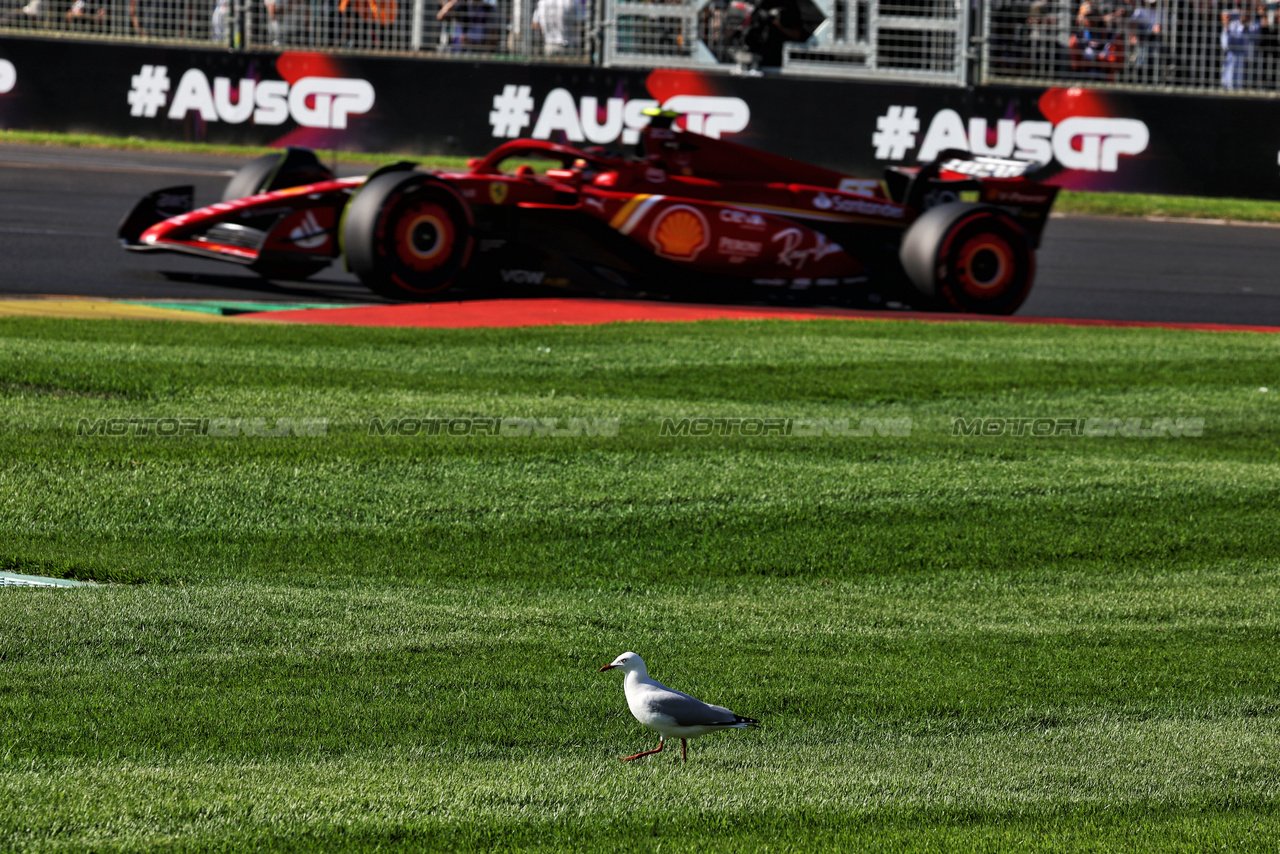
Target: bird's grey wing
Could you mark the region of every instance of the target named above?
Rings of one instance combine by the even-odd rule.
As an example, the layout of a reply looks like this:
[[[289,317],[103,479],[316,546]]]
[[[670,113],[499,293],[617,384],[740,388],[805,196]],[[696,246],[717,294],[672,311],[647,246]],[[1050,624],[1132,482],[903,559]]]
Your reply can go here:
[[[663,691],[653,693],[649,699],[649,706],[654,712],[670,717],[679,726],[704,726],[727,725],[735,722],[736,716],[733,712],[725,708],[708,704],[681,692],[668,689]]]

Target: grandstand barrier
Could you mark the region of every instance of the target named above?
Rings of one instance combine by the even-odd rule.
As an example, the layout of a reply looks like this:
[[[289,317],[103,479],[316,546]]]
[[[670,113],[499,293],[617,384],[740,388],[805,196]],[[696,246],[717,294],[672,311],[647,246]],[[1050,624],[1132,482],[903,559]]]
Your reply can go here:
[[[1043,177],[1064,188],[1280,199],[1280,142],[1266,133],[1244,133],[1241,129],[1273,126],[1278,104],[1272,99],[1162,93],[1067,86],[993,84],[965,87],[923,83],[743,75],[693,68],[616,68],[548,62],[508,63],[313,51],[236,51],[210,47],[0,36],[0,128],[110,134],[148,138],[420,154],[480,155],[510,137],[527,136],[623,150],[634,145],[649,106],[682,111],[686,128],[822,164],[874,182],[888,165],[914,165],[948,147],[1044,162]]]
[[[681,67],[752,74],[918,82],[958,86],[1003,83],[1042,86],[1083,85],[1141,91],[1210,92],[1275,96],[1280,92],[1280,0],[845,0],[0,0],[0,34],[54,36],[156,45],[212,46],[232,50],[299,50],[477,60],[641,68]],[[776,27],[766,7],[791,11],[778,14]]]

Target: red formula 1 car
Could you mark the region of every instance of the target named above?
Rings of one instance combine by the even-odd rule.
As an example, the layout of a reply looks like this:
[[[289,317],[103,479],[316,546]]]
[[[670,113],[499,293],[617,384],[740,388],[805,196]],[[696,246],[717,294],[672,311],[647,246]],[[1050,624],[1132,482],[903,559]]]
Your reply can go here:
[[[665,114],[654,118],[633,156],[530,139],[510,141],[461,172],[423,172],[408,162],[385,166],[365,177],[337,179],[308,149],[292,149],[252,161],[231,179],[221,202],[193,211],[191,187],[161,189],[140,201],[120,225],[119,236],[129,250],[180,252],[240,263],[270,278],[306,278],[339,258],[374,292],[401,300],[432,299],[456,284],[504,284],[509,287],[557,286],[607,294],[660,294],[680,298],[763,299],[762,289],[857,298],[870,305],[901,302],[917,308],[1008,314],[1023,302],[1033,282],[1034,254],[1057,189],[1024,178],[1036,164],[949,151],[920,169],[890,168],[882,180],[857,180],[834,171],[678,129]],[[958,200],[965,190],[976,202]]]

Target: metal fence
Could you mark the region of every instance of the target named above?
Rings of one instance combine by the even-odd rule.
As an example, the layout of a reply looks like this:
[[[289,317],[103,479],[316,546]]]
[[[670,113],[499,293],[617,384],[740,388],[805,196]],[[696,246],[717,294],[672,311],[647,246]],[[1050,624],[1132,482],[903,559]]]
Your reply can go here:
[[[14,5],[0,12],[0,31],[114,38],[133,41],[219,45],[234,49],[271,48],[395,53],[420,52],[448,56],[589,61],[595,0],[10,0]]]
[[[986,81],[1076,82],[1178,90],[1276,92],[1278,65],[1277,15],[1280,0],[1252,3],[1223,2],[1219,0],[1120,0],[1111,4],[1095,0],[994,0],[983,20],[984,76]]]
[[[1276,94],[1280,85],[1280,0],[798,0],[810,13],[801,40],[784,41],[793,0],[0,0],[0,32],[223,46],[233,49],[271,48],[393,53],[519,61],[531,60],[627,67],[688,66],[754,73],[915,81],[951,85],[977,83],[1082,84],[1176,91],[1217,91]]]
[[[911,80],[963,84],[969,19],[962,0],[811,0],[822,20],[805,41],[784,41],[780,34],[787,25],[784,19],[777,25],[745,0],[606,0],[602,5],[602,62],[607,65],[669,66],[674,65],[722,66],[744,73],[773,73]]]
[[[805,44],[788,44],[784,66],[787,70],[802,73],[883,79],[892,78],[961,85],[966,82],[970,18],[965,0],[814,0],[827,17]]]

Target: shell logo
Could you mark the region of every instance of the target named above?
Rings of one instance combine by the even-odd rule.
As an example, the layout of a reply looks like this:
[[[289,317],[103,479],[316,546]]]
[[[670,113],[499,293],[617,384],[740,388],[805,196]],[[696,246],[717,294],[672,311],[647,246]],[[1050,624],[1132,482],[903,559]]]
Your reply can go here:
[[[674,205],[661,212],[655,220],[650,233],[650,239],[658,256],[679,261],[692,261],[710,244],[710,230],[704,215],[697,209],[687,205]]]

